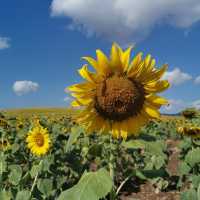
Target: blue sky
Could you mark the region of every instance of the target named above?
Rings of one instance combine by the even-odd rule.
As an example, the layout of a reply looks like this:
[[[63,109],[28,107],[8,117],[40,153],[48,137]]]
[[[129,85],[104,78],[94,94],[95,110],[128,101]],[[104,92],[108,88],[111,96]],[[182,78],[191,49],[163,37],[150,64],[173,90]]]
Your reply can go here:
[[[169,63],[169,71],[165,76],[171,81],[172,86],[164,95],[171,100],[171,105],[166,112],[175,112],[183,107],[195,105],[200,107],[200,77],[200,63],[199,59],[200,49],[200,3],[196,0],[183,0],[180,6],[180,0],[175,0],[174,6],[162,3],[149,6],[145,4],[148,0],[142,0],[139,7],[134,14],[129,13],[129,8],[135,0],[126,0],[121,5],[122,0],[118,0],[117,7],[113,0],[107,1],[103,0],[104,5],[101,9],[97,0],[90,1],[82,0],[28,0],[1,0],[0,17],[0,108],[34,107],[45,106],[67,106],[69,102],[63,100],[69,95],[64,93],[64,88],[69,85],[81,80],[76,72],[84,63],[80,58],[87,55],[95,56],[95,51],[98,47],[108,53],[113,40],[124,46],[128,44],[136,44],[134,52],[143,51],[145,55],[149,53],[156,58],[159,67],[165,63]],[[153,14],[159,9],[158,15]],[[116,13],[116,8],[121,10]]]

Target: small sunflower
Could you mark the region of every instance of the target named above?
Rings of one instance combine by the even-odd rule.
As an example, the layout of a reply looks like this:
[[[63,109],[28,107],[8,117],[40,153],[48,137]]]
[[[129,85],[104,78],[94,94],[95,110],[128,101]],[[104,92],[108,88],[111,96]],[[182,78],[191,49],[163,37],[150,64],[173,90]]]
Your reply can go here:
[[[34,155],[38,156],[45,155],[48,151],[50,147],[50,141],[49,134],[47,129],[42,127],[41,125],[38,125],[28,132],[28,135],[26,139],[27,145],[30,150]]]
[[[143,60],[142,53],[137,54],[134,59],[130,61],[130,56],[132,47],[130,47],[124,51],[115,43],[111,47],[110,59],[100,50],[96,50],[97,60],[90,57],[82,57],[95,69],[96,73],[89,71],[87,65],[84,65],[79,71],[79,73],[86,81],[82,83],[73,85],[67,88],[75,99],[72,103],[72,106],[84,107],[78,117],[78,122],[84,125],[88,133],[95,131],[106,132],[110,131],[114,138],[122,138],[126,139],[129,134],[137,135],[139,128],[148,122],[149,119],[160,117],[159,108],[169,102],[165,99],[155,94],[165,90],[170,86],[167,80],[160,80],[167,68],[167,65],[163,65],[160,69],[155,69],[155,60],[148,54]]]
[[[6,150],[10,149],[11,146],[8,140],[6,139],[2,140],[4,141],[0,140],[0,150],[6,151]]]
[[[179,127],[177,128],[177,132],[182,135],[188,136],[194,138],[200,138],[200,127],[192,126],[191,127],[187,126],[189,127]]]

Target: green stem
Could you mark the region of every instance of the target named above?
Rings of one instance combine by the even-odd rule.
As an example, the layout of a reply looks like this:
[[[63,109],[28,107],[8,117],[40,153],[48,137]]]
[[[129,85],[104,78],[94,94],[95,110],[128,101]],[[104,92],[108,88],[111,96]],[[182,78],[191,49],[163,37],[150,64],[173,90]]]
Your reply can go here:
[[[111,180],[112,178],[113,185],[112,189],[110,193],[110,200],[115,200],[115,195],[116,197],[115,193],[114,184],[114,165],[115,159],[113,149],[113,140],[111,135],[110,140],[110,152],[109,165],[109,169]]]
[[[34,179],[34,181],[31,188],[30,195],[31,195],[34,189],[37,182],[38,177],[39,175],[40,169],[40,167]],[[41,165],[43,160],[40,160],[39,164],[39,168],[40,166]]]
[[[121,183],[116,192],[116,194],[117,196],[124,185],[130,178],[132,176],[129,176]]]

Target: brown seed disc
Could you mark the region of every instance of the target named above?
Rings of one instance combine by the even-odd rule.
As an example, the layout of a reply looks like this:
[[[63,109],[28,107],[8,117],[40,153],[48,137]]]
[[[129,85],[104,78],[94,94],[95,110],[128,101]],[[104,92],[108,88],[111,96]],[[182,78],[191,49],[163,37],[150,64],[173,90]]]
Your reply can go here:
[[[122,76],[116,75],[113,76],[108,78],[102,82],[97,85],[97,88],[95,102],[95,107],[97,111],[103,118],[115,121],[121,121],[133,116],[137,115],[141,110],[143,106],[145,98],[144,91],[144,90],[141,84],[135,81],[130,80],[127,78]]]

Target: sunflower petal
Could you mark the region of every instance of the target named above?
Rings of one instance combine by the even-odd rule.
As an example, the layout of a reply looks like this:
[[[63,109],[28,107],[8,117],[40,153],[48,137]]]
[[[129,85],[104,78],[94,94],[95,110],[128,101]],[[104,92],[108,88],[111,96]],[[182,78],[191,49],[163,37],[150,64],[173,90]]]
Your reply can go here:
[[[111,50],[110,59],[111,60],[110,63],[113,70],[117,70],[121,72],[123,71],[122,69],[122,65],[120,57],[120,55],[122,52],[122,51],[118,46],[116,43],[113,43]]]
[[[131,47],[133,46],[129,47],[126,51],[121,54],[121,59],[122,65],[124,70],[122,71],[126,72],[128,70],[130,58],[131,51],[133,47]]]
[[[158,110],[156,110],[158,109],[153,106],[145,103],[144,106],[144,110],[146,113],[147,114],[151,117],[154,118],[160,118],[160,114]]]
[[[82,57],[82,59],[86,60],[98,73],[100,70],[99,66],[97,61],[91,57]]]
[[[100,50],[98,50],[100,49],[96,50],[98,64],[99,66],[99,72],[101,69],[101,74],[106,76],[108,74],[112,71],[111,70],[107,56]]]
[[[165,98],[155,95],[152,94],[145,97],[145,98],[150,104],[157,105],[165,105],[169,103]]]
[[[87,65],[82,65],[84,66],[80,69],[78,71],[81,76],[88,81],[92,83],[95,83],[96,81],[96,74],[93,73],[88,70]]]
[[[141,52],[136,55],[136,56],[132,61],[128,70],[128,77],[130,77],[130,78],[136,75],[138,72],[141,66],[142,60],[142,54],[143,56],[142,52]]]
[[[168,81],[166,80],[161,80],[163,81],[152,82],[145,85],[144,88],[147,92],[148,94],[148,92],[150,93],[161,92],[167,89],[170,85]]]

